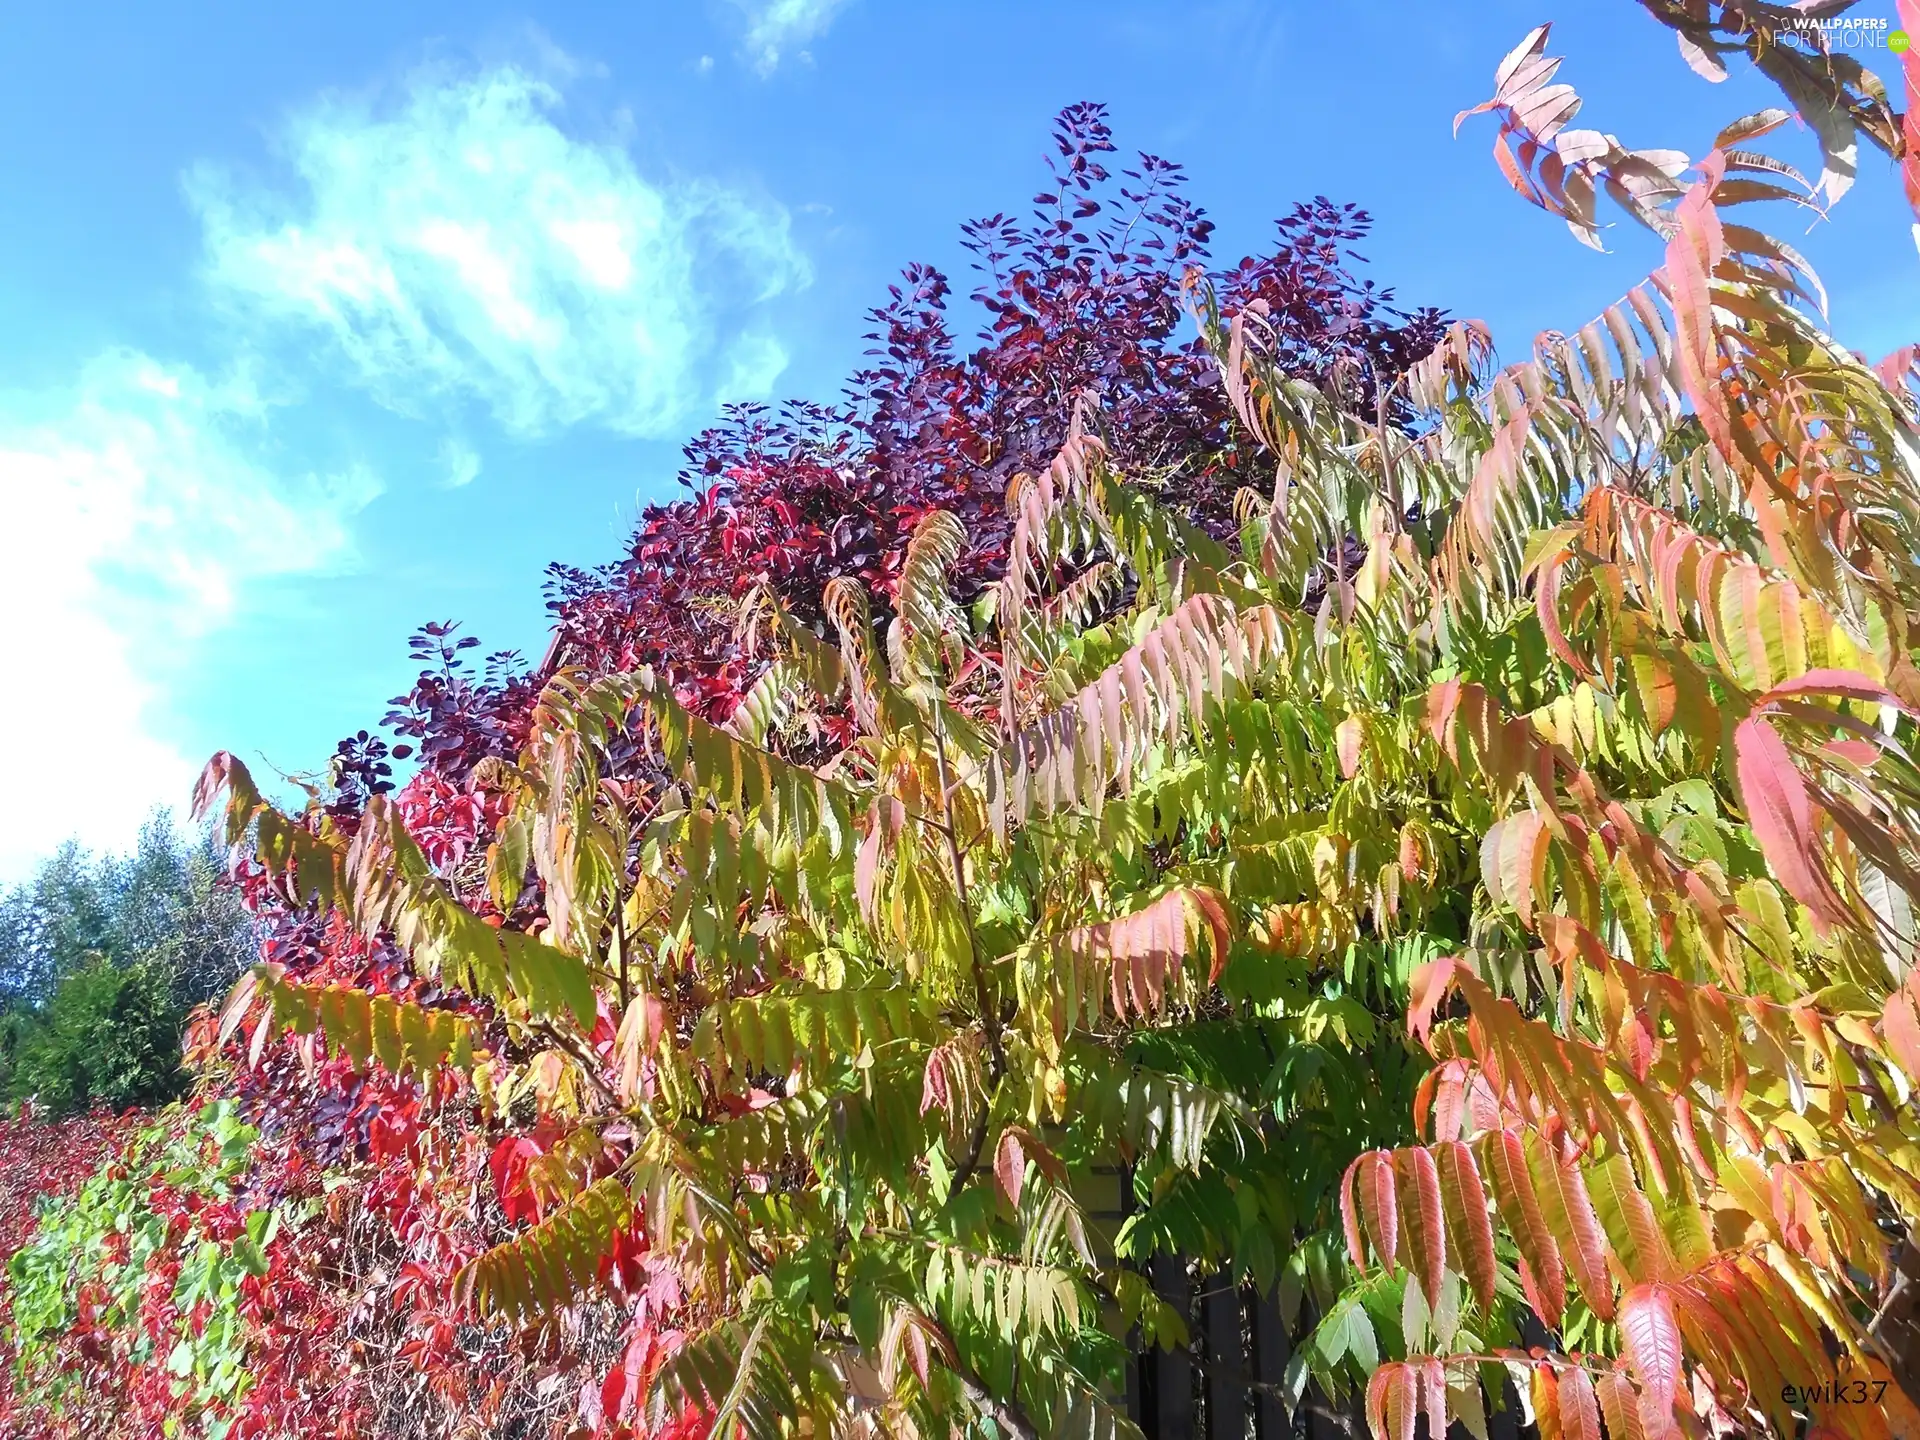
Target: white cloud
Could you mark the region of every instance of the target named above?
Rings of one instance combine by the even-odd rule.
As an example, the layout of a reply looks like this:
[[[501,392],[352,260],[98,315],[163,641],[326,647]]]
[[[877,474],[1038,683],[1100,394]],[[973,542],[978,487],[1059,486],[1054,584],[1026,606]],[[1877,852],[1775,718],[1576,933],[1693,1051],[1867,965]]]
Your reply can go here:
[[[591,420],[639,436],[675,436],[706,407],[716,382],[741,368],[736,349],[759,304],[808,280],[807,265],[793,244],[785,209],[718,183],[642,177],[624,147],[571,137],[559,126],[562,92],[516,67],[503,66],[473,76],[421,71],[386,102],[333,95],[292,120],[281,140],[296,186],[277,192],[205,166],[188,175],[187,191],[205,226],[208,270],[217,290],[251,320],[309,325],[329,333],[356,376],[385,406],[413,415],[451,399],[476,398],[511,432],[532,435]],[[747,368],[771,381],[757,337]]]
[[[750,333],[742,336],[730,355],[727,371],[714,398],[715,408],[738,396],[767,394],[786,365],[786,351],[771,335]]]
[[[482,458],[471,446],[455,437],[448,437],[441,443],[438,458],[444,473],[442,485],[450,489],[462,488],[477,478],[482,468]]]
[[[99,354],[61,391],[0,393],[0,611],[10,618],[0,637],[0,665],[16,680],[0,713],[0,752],[12,757],[0,792],[0,877],[16,877],[68,833],[96,846],[127,846],[152,805],[184,806],[198,762],[155,737],[151,721],[172,673],[231,618],[251,581],[334,569],[351,557],[348,521],[380,488],[363,469],[332,478],[282,479],[253,457],[269,407],[243,372],[219,380],[124,349]]]
[[[809,58],[801,47],[825,32],[838,12],[845,7],[846,0],[733,0],[746,15],[747,29],[742,42],[746,58],[763,77],[773,74],[783,59],[797,53],[803,58]]]

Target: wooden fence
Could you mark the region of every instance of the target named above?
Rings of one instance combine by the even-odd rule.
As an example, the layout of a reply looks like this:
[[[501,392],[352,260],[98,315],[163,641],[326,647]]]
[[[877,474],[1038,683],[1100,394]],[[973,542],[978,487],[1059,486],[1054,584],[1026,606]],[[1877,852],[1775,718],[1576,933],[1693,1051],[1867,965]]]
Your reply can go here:
[[[1356,1394],[1337,1404],[1311,1383],[1290,1415],[1285,1380],[1293,1343],[1274,1294],[1234,1286],[1226,1276],[1206,1273],[1178,1256],[1159,1256],[1150,1262],[1146,1274],[1157,1295],[1185,1319],[1191,1343],[1181,1351],[1138,1347],[1127,1365],[1125,1403],[1128,1415],[1149,1440],[1366,1440],[1363,1398]],[[1082,1198],[1098,1246],[1108,1251],[1131,1206],[1131,1181],[1123,1166],[1098,1166]],[[1505,1407],[1488,1416],[1489,1440],[1538,1440],[1534,1428],[1520,1426],[1517,1399],[1509,1382]],[[1311,1310],[1297,1317],[1298,1334],[1311,1333]],[[1457,1421],[1446,1440],[1470,1440]],[[1427,1434],[1422,1416],[1416,1440],[1440,1440]]]
[[[1194,1268],[1174,1257],[1156,1257],[1148,1274],[1160,1298],[1186,1317],[1192,1343],[1184,1351],[1140,1350],[1128,1362],[1126,1411],[1149,1440],[1365,1440],[1367,1433],[1361,1396],[1336,1405],[1311,1384],[1291,1417],[1283,1400],[1291,1342],[1274,1297],[1195,1273]],[[1520,1426],[1517,1398],[1508,1381],[1505,1407],[1488,1416],[1489,1440],[1538,1440],[1533,1426]],[[1469,1440],[1465,1428],[1454,1422],[1447,1440]],[[1421,1417],[1418,1440],[1431,1440]],[[1310,1316],[1301,1317],[1302,1333],[1310,1330]]]

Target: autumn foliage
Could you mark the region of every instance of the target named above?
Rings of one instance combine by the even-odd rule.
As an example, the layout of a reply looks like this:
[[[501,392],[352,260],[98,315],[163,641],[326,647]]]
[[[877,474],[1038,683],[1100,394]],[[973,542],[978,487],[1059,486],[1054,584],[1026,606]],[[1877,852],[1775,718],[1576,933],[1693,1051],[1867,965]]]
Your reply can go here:
[[[1920,371],[1910,350],[1869,365],[1826,333],[1817,279],[1747,215],[1840,198],[1861,136],[1912,168],[1913,56],[1906,113],[1813,41],[1782,55],[1788,7],[1647,4],[1698,70],[1749,54],[1818,134],[1819,180],[1756,147],[1786,134],[1784,109],[1734,120],[1698,160],[1569,128],[1578,104],[1536,30],[1498,68],[1499,162],[1519,193],[1595,240],[1604,201],[1653,232],[1661,268],[1603,314],[1499,367],[1484,326],[1397,315],[1342,268],[1356,217],[1320,203],[1291,217],[1274,257],[1210,273],[1173,167],[1145,159],[1120,189],[1138,222],[1105,230],[1108,138],[1096,110],[1063,115],[1054,177],[1031,224],[973,226],[990,330],[966,358],[947,339],[944,278],[917,271],[874,319],[883,356],[840,409],[741,414],[692,446],[694,497],[645,516],[629,563],[555,578],[556,646],[539,672],[470,672],[450,626],[421,636],[430,669],[389,719],[423,763],[396,789],[383,742],[355,736],[301,813],[276,808],[229,754],[210,763],[196,800],[236,849],[235,880],[270,927],[260,966],[188,1035],[202,1095],[44,1224],[11,1267],[17,1295],[36,1297],[18,1368],[57,1432],[139,1430],[168,1406],[210,1435],[485,1429],[584,1435],[1137,1435],[1119,1381],[1129,1350],[1192,1343],[1146,1272],[1155,1261],[1272,1295],[1292,1332],[1288,1396],[1356,1405],[1380,1440],[1432,1439],[1518,1402],[1545,1440],[1749,1433],[1906,1437],[1920,1429],[1920,970],[1913,967],[1920,874]],[[111,1240],[62,1271],[98,1214],[154,1241],[138,1262]]]

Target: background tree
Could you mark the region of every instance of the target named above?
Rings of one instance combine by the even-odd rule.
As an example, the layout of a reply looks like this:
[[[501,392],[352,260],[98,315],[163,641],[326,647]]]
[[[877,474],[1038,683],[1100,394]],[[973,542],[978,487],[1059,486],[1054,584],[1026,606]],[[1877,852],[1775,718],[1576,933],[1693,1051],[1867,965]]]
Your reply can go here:
[[[0,896],[0,1090],[10,1101],[32,1097],[59,1114],[101,1103],[116,1108],[165,1101],[183,1088],[179,1041],[184,1017],[193,1006],[224,992],[256,957],[253,923],[225,874],[224,859],[203,839],[192,846],[182,840],[168,815],[151,816],[130,855],[94,856],[69,841],[32,878]]]

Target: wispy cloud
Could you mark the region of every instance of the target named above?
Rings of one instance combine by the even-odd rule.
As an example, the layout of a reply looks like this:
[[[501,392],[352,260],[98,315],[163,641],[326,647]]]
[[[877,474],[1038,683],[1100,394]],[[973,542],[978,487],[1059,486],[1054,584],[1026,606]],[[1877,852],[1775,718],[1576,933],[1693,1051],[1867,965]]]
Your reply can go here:
[[[803,47],[826,31],[848,0],[733,0],[746,15],[747,27],[743,40],[744,56],[762,76],[771,75],[785,58],[807,55]]]
[[[450,489],[463,488],[479,476],[483,462],[478,452],[465,442],[455,437],[447,437],[440,446],[438,458],[443,471],[442,485]]]
[[[0,752],[12,757],[4,790],[7,824],[0,828],[0,876],[17,876],[58,837],[74,832],[90,844],[124,845],[154,804],[182,805],[195,763],[154,735],[153,712],[166,701],[167,675],[231,618],[250,582],[335,569],[350,559],[349,519],[378,493],[378,482],[362,469],[335,476],[284,477],[259,459],[269,405],[242,371],[218,379],[127,349],[97,355],[70,385],[47,392],[0,392],[0,611],[10,618],[0,637],[0,663],[17,684],[0,713]]]
[[[683,429],[730,375],[776,376],[758,306],[809,278],[783,207],[709,180],[645,178],[621,145],[573,137],[560,126],[565,96],[553,85],[511,65],[473,74],[423,70],[385,98],[332,96],[292,119],[280,140],[293,184],[275,189],[205,166],[188,176],[188,194],[204,222],[209,274],[218,292],[251,321],[315,327],[331,336],[354,375],[382,404],[419,415],[449,400],[478,399],[508,431],[531,436],[588,421],[638,436],[668,437]]]

